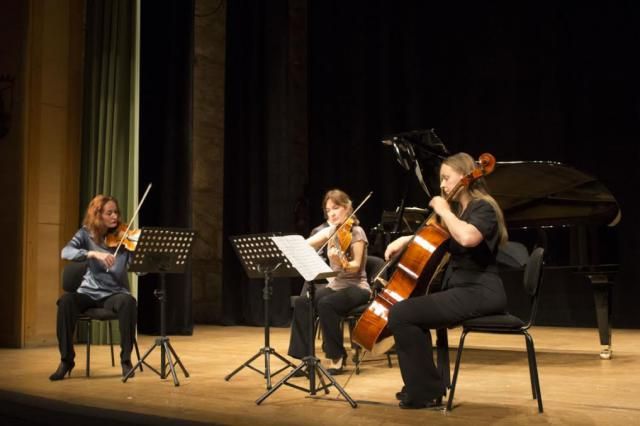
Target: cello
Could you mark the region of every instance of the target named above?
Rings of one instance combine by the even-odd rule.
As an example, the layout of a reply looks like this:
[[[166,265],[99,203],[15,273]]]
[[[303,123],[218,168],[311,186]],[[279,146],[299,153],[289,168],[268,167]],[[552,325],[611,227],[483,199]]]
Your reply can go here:
[[[377,354],[382,354],[388,351],[394,344],[393,338],[387,327],[389,311],[393,305],[410,297],[420,296],[428,293],[433,279],[448,261],[447,243],[450,238],[448,231],[437,223],[435,211],[433,212],[420,227],[399,254],[387,262],[377,274],[374,280],[382,283],[383,287],[359,319],[352,333],[352,340],[365,350]],[[479,158],[477,167],[470,173],[463,177],[446,197],[447,201],[453,200],[461,189],[468,186],[474,181],[492,172],[495,166],[495,159],[492,154],[484,153]],[[397,261],[396,268],[388,282],[380,277],[388,267]]]

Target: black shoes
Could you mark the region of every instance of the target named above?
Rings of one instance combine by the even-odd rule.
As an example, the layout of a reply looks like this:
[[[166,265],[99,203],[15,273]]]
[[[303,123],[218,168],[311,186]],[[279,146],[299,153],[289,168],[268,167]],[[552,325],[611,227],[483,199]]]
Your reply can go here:
[[[55,381],[64,379],[65,375],[71,376],[70,375],[75,365],[73,361],[69,363],[62,361],[55,372],[49,376],[50,381]]]
[[[420,402],[413,401],[409,399],[404,399],[400,400],[399,405],[400,409],[416,409],[433,408],[442,407],[442,397],[434,399]]]
[[[344,367],[346,364],[347,355],[345,353],[343,356],[336,361],[332,360],[327,369],[328,373],[333,376],[342,374],[344,371]]]
[[[123,361],[125,362],[121,362],[122,372],[122,376],[125,377],[129,371],[133,369],[133,365],[132,365],[131,361]],[[135,376],[135,372],[132,372],[129,376],[129,378],[131,378]]]

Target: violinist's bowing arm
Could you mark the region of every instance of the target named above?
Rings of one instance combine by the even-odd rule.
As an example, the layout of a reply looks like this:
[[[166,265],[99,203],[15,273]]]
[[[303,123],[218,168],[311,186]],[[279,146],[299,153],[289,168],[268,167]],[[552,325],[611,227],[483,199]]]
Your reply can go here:
[[[326,227],[316,233],[305,240],[307,243],[317,250],[324,244],[335,231],[336,227],[332,225],[327,227]]]
[[[111,266],[115,263],[115,258],[111,253],[98,251],[88,250],[82,248],[88,244],[83,239],[86,235],[79,230],[61,251],[61,258],[64,259],[78,262],[82,262],[92,258],[96,259],[102,262],[107,268]]]
[[[89,259],[94,258],[101,261],[105,267],[109,268],[110,267],[115,263],[115,257],[111,253],[96,251],[87,251],[87,258]]]

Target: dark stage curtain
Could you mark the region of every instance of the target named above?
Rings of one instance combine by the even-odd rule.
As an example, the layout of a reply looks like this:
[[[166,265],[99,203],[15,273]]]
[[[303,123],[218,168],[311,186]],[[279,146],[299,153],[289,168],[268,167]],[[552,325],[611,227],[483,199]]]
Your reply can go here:
[[[390,149],[379,143],[385,134],[433,127],[451,152],[465,151],[476,157],[483,152],[492,152],[499,161],[520,160],[558,160],[597,177],[610,189],[621,206],[623,221],[612,230],[616,238],[605,238],[598,249],[603,260],[619,261],[621,268],[614,290],[614,323],[618,326],[640,326],[632,301],[639,298],[640,271],[634,266],[640,254],[640,238],[634,221],[640,212],[632,183],[640,177],[637,145],[640,109],[640,59],[633,53],[640,40],[640,4],[628,0],[595,5],[571,1],[479,2],[387,1],[310,1],[309,26],[309,100],[310,158],[321,158],[328,152],[341,152],[331,158],[331,168],[320,162],[310,162],[310,199],[318,199],[327,186],[343,186],[353,195],[378,190],[361,216],[366,227],[377,223],[382,208],[393,209],[397,204],[404,186],[402,173]],[[579,309],[589,312],[590,324],[575,320],[576,325],[595,324],[591,291],[585,280],[568,286],[563,276],[554,278],[545,288],[549,296],[541,309],[555,309],[566,320],[566,310]],[[412,176],[407,205],[426,206],[427,200]]]
[[[622,266],[614,291],[615,326],[640,326],[632,301],[640,297],[640,274],[634,264],[640,253],[640,239],[634,220],[640,213],[633,183],[639,178],[637,145],[640,109],[639,85],[640,61],[634,52],[640,41],[640,4],[632,1],[618,1],[595,5],[575,1],[473,2],[328,0],[308,2],[308,58],[309,182],[307,199],[311,207],[311,225],[321,221],[320,210],[315,208],[325,190],[335,186],[345,189],[356,201],[372,189],[376,193],[359,215],[366,230],[378,222],[382,209],[395,209],[401,196],[406,178],[388,148],[379,143],[386,134],[433,127],[451,152],[466,151],[475,157],[489,151],[499,160],[558,160],[595,176],[609,188],[620,204],[624,220],[613,231],[617,236],[597,249],[613,254]],[[287,25],[273,25],[282,21],[283,2],[229,2],[225,168],[225,230],[227,234],[271,230],[268,220],[275,206],[268,201],[268,193],[280,190],[267,179],[277,166],[269,155],[279,143],[268,123],[278,115],[272,97],[281,96],[268,77],[282,60],[270,43],[282,37]],[[228,246],[224,261],[225,307],[229,321],[247,321],[259,308],[258,288],[249,291],[234,255]],[[426,206],[427,202],[414,177],[409,175],[408,205]],[[556,298],[572,303],[576,291],[592,292],[585,284],[580,291],[575,285]],[[560,288],[562,283],[545,287]]]
[[[242,324],[259,325],[264,323],[263,281],[248,279],[229,241],[230,236],[270,232],[292,232],[294,219],[293,207],[298,190],[295,184],[301,177],[291,175],[292,166],[300,154],[289,133],[287,84],[288,1],[231,1],[227,3],[227,45],[225,97],[225,157],[223,259],[223,323],[228,324]],[[289,323],[291,311],[289,299],[291,291],[291,279],[273,279],[270,306],[270,325],[281,326]]]
[[[193,20],[194,6],[193,1],[173,0],[143,0],[141,6],[140,124],[140,195],[150,182],[154,185],[140,212],[140,226],[151,226],[189,228],[191,224],[191,183]],[[188,271],[184,274],[166,274],[167,302],[166,326],[168,334],[192,334],[193,328],[191,279]],[[148,274],[140,278],[138,303],[139,315],[138,331],[144,334],[157,334],[160,328],[160,304],[152,292],[160,286],[159,274]]]

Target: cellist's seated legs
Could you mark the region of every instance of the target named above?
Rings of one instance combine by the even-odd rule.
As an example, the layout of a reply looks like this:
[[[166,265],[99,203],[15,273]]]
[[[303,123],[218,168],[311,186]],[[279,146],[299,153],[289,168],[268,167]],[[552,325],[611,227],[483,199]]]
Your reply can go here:
[[[429,328],[419,324],[427,324],[437,321],[437,306],[431,311],[425,308],[425,304],[430,305],[436,305],[429,299],[432,295],[407,299],[396,304],[390,309],[388,327],[395,337],[396,349],[403,379],[405,386],[402,391],[407,400],[420,403],[441,397],[445,392],[440,375],[433,361],[433,352],[431,334]]]

